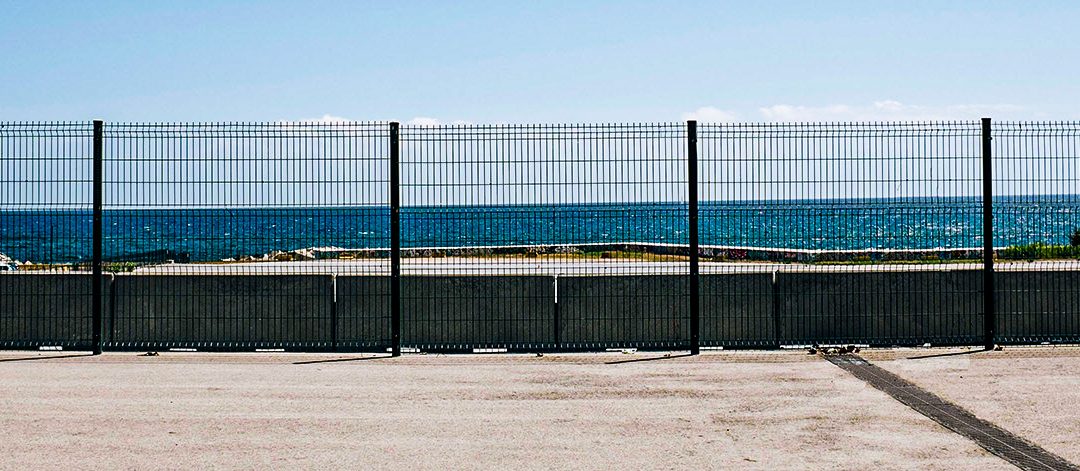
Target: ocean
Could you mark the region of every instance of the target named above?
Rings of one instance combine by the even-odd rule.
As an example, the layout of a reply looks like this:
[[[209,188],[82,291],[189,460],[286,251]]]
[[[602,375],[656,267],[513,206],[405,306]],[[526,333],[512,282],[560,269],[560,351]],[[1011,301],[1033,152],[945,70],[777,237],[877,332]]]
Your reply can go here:
[[[980,198],[915,199],[702,202],[699,206],[699,229],[701,245],[825,250],[971,248],[982,246],[982,210]],[[189,261],[210,261],[313,247],[372,248],[389,247],[389,209],[385,206],[329,207],[194,209],[114,209],[103,212],[104,255],[107,260],[129,260],[148,253],[167,252]],[[401,210],[402,247],[454,247],[639,242],[643,243],[688,244],[687,204],[683,203],[627,203],[459,207],[406,207]],[[91,259],[91,214],[89,210],[34,210],[0,209],[0,253],[14,260],[42,263],[72,263]],[[997,198],[994,209],[994,245],[1000,247],[1038,242],[1066,244],[1070,233],[1080,226],[1080,195]]]

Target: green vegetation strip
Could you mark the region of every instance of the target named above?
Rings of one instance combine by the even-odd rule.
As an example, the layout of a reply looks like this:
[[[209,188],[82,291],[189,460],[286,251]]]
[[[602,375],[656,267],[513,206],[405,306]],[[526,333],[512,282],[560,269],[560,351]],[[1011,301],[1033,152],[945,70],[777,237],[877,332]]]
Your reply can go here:
[[[998,258],[1006,260],[1031,260],[1080,259],[1080,246],[1072,245],[1055,245],[1039,243],[1025,245],[1008,247],[999,251]]]

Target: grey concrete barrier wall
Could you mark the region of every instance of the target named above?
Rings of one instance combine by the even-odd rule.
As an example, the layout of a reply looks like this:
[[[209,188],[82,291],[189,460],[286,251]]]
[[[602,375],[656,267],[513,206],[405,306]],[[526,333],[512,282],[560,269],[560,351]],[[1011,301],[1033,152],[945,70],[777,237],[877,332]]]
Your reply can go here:
[[[560,320],[560,341],[562,346],[569,348],[645,347],[663,347],[684,348],[689,342],[688,276],[655,275],[631,276],[587,276],[558,278],[558,305]]]
[[[552,277],[539,276],[402,276],[402,346],[426,349],[511,348],[553,346],[555,331],[554,285]]]
[[[333,280],[328,275],[118,275],[114,283],[114,307],[107,319],[105,338],[117,347],[146,346],[206,347],[225,346],[328,348],[332,341]]]
[[[0,346],[17,347],[58,346],[70,347],[91,345],[92,340],[91,328],[92,318],[92,275],[4,273],[0,277]]]
[[[337,347],[343,350],[358,349],[362,350],[373,349],[380,350],[389,347],[392,341],[390,301],[390,278],[383,276],[338,276],[336,280],[337,308]]]
[[[775,347],[778,343],[776,319],[778,312],[774,310],[773,277],[771,273],[733,273],[731,274],[705,275],[700,276],[700,341],[702,346],[748,347]]]
[[[780,339],[785,344],[821,344],[844,343],[888,345],[951,344],[972,344],[981,342],[983,329],[982,302],[982,273],[976,269],[959,271],[867,272],[833,272],[777,273],[777,299],[780,303]]]
[[[310,275],[129,275],[106,283],[105,347],[218,347],[223,348],[370,349],[390,345],[389,277]],[[529,348],[686,347],[689,337],[686,275],[558,277],[558,304],[553,277],[544,276],[415,276],[402,279],[403,345],[424,349]],[[779,272],[774,286],[769,273],[706,275],[701,277],[701,339],[703,345],[765,347],[781,344],[864,343],[876,345],[981,344],[983,331],[981,270],[939,272]],[[0,347],[32,347],[41,345],[88,346],[91,340],[91,276],[82,274],[0,274]],[[1064,271],[998,272],[996,280],[999,340],[1012,343],[1080,342],[1080,272]]]
[[[1080,342],[1080,272],[1070,271],[1009,271],[995,273],[995,288],[997,312],[997,338],[1006,343]]]

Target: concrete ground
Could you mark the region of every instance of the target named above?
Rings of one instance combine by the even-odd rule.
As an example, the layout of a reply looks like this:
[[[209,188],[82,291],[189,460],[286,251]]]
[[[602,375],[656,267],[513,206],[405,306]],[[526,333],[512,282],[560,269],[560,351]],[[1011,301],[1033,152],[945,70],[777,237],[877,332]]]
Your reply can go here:
[[[0,352],[0,452],[0,468],[314,468],[487,469],[492,468],[571,469],[809,468],[1010,469],[1010,465],[821,359],[801,352],[717,352],[689,358],[659,353],[544,355],[412,355],[393,359],[354,355],[164,353],[151,357],[119,352],[93,357],[70,353]],[[1080,356],[1061,356],[1051,368],[1029,356],[1013,358],[1009,349],[1002,354],[909,361],[898,355],[880,360],[890,368],[952,398],[957,371],[948,361],[967,362],[965,381],[977,389],[988,380],[1026,407],[1025,411],[998,411],[1004,423],[1018,415],[1042,415],[1060,430],[1040,435],[1024,429],[1024,418],[1003,425],[1074,461],[1080,446],[1063,439],[1076,434],[1079,413],[1064,400],[1080,394],[1076,384]],[[1071,384],[1074,389],[1060,400],[1055,394]],[[941,386],[929,386],[938,374],[945,375]]]
[[[931,353],[911,351],[905,354],[895,351],[878,353],[881,357],[874,363],[966,409],[981,418],[992,422],[1033,443],[1074,463],[1080,463],[1080,347],[1008,347],[999,352],[954,349]]]

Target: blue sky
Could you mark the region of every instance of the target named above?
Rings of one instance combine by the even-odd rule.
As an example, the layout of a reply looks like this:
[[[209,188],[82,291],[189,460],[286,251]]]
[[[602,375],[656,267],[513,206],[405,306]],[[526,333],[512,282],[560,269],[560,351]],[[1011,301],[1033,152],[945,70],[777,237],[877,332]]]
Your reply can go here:
[[[421,122],[618,122],[698,120],[770,121],[960,119],[991,116],[997,119],[1080,119],[1080,2],[911,1],[791,2],[640,2],[634,1],[408,2],[195,2],[65,2],[0,0],[0,120],[80,120],[98,117],[112,121],[277,121],[333,117]]]

